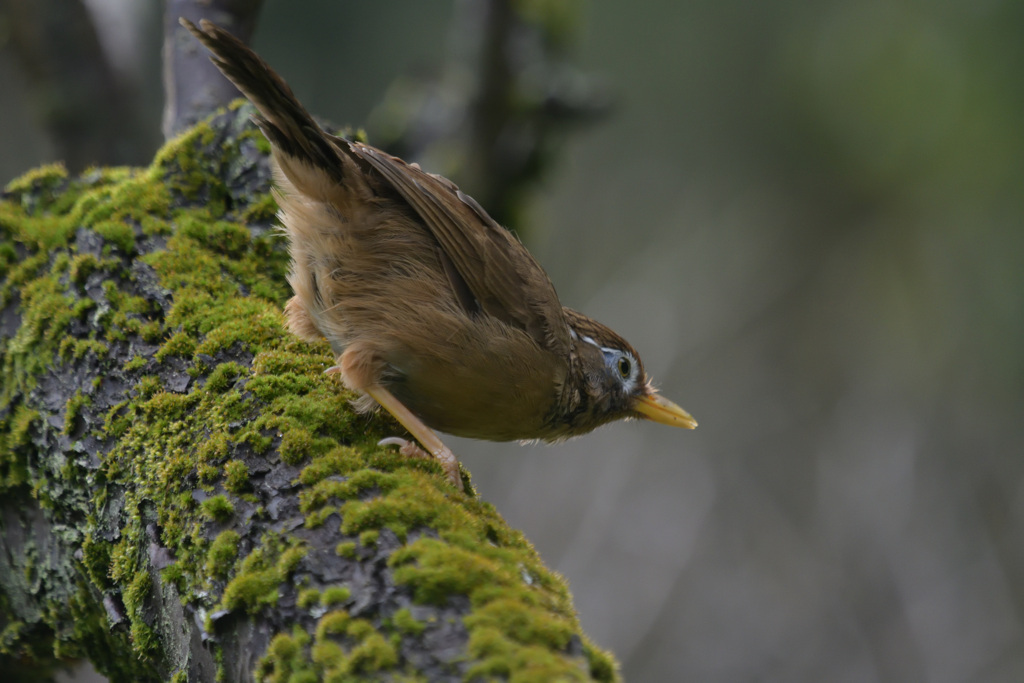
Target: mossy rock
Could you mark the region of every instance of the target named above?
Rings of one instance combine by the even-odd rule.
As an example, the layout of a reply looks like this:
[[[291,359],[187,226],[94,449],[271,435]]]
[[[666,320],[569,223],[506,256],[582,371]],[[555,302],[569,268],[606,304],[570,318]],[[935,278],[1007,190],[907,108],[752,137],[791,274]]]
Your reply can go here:
[[[492,506],[451,486],[434,463],[409,459],[375,446],[379,439],[402,431],[388,416],[360,417],[349,408],[351,397],[324,370],[333,363],[328,346],[297,341],[285,328],[287,252],[275,225],[265,145],[243,106],[224,111],[165,145],[148,169],[95,169],[71,179],[58,165],[40,168],[9,184],[0,200],[0,557],[0,665],[87,657],[113,681],[160,680],[398,680],[616,680],[617,664],[582,635],[565,581],[547,568],[522,534],[508,527]]]

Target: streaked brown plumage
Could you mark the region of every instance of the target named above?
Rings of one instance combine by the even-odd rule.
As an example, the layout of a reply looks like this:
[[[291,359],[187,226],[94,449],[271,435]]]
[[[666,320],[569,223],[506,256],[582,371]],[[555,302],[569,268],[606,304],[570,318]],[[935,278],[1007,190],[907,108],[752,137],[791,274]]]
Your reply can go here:
[[[315,341],[325,336],[337,357],[336,370],[347,387],[365,395],[364,409],[377,402],[390,411],[442,463],[453,482],[461,486],[456,459],[429,428],[468,437],[492,440],[557,440],[583,433],[615,419],[639,417],[693,429],[697,423],[683,410],[654,391],[633,348],[610,328],[561,305],[545,272],[522,245],[452,183],[372,147],[327,134],[311,118],[282,79],[249,48],[207,20],[199,28],[183,19],[181,23],[214,53],[213,62],[261,112],[254,120],[272,144],[280,217],[289,238],[292,267],[289,281],[295,293],[286,308],[289,327],[297,336]]]

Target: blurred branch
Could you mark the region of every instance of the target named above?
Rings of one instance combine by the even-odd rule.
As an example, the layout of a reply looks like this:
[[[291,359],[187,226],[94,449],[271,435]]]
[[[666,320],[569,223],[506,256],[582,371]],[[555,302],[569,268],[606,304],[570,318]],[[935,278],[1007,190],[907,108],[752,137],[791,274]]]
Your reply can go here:
[[[570,46],[579,21],[576,3],[557,1],[526,2],[522,0],[463,0],[458,6],[450,57],[440,77],[432,82],[397,81],[371,119],[371,140],[399,156],[418,160],[456,181],[465,191],[479,200],[498,221],[511,227],[520,227],[517,219],[525,190],[542,177],[565,133],[572,126],[594,120],[609,108],[605,90],[570,63]]]
[[[34,105],[60,156],[72,172],[90,165],[136,163],[149,152],[141,142],[139,121],[125,84],[121,82],[104,54],[90,14],[80,0],[0,0],[0,12],[9,25],[10,44],[26,74]]]
[[[195,23],[202,19],[207,19],[224,28],[245,42],[250,42],[262,4],[262,0],[166,0],[164,19],[163,75],[165,94],[165,104],[162,129],[166,140],[240,96],[237,89],[219,73],[210,61],[209,52],[201,47],[179,24],[179,18],[183,17]]]

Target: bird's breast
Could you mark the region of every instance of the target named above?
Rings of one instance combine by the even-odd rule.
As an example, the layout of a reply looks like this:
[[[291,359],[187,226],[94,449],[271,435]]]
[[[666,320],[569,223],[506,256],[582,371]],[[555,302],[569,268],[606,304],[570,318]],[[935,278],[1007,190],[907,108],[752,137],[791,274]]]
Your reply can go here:
[[[387,362],[396,371],[385,385],[397,398],[431,427],[440,431],[465,437],[497,441],[546,439],[551,416],[558,403],[566,367],[566,361],[541,348],[524,332],[485,317],[477,320],[466,319],[467,328],[448,337],[447,343],[428,349],[422,345],[393,350]]]

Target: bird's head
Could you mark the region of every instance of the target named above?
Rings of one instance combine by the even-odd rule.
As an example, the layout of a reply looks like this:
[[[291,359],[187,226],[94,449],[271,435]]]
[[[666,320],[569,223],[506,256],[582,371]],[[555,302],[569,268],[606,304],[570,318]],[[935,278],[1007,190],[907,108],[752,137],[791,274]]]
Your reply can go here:
[[[589,428],[618,419],[639,418],[674,426],[692,429],[697,426],[696,420],[685,410],[657,392],[645,371],[639,355],[628,342],[608,327],[581,314],[566,308],[576,359],[577,385],[586,396],[581,403],[584,412],[583,421],[591,423]]]

